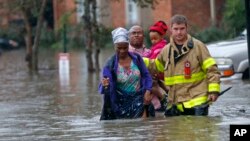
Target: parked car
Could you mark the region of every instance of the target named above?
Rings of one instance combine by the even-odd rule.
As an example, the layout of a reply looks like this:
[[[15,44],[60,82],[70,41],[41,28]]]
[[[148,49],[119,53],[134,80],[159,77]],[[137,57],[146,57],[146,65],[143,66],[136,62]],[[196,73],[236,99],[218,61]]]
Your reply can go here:
[[[0,48],[5,50],[14,49],[18,47],[18,42],[15,41],[10,39],[4,38],[0,38]]]
[[[0,55],[1,55],[3,51],[8,50],[16,49],[20,47],[19,46],[18,42],[7,38],[1,38],[0,36]]]
[[[241,35],[233,40],[223,41],[218,42],[216,43],[208,44],[207,46],[212,57],[214,57],[217,63],[217,64],[222,76],[222,80],[241,79],[248,79],[249,77],[249,63],[248,56],[247,37],[246,38],[247,33],[245,29]]]

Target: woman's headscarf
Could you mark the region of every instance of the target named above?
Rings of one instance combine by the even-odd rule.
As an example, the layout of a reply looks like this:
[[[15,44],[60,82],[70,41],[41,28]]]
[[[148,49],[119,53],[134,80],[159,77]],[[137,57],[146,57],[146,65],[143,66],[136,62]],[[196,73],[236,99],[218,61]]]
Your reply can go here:
[[[127,29],[120,27],[119,27],[115,29],[111,32],[112,34],[113,41],[114,45],[115,43],[126,42],[128,43],[129,42],[128,37],[128,33]]]

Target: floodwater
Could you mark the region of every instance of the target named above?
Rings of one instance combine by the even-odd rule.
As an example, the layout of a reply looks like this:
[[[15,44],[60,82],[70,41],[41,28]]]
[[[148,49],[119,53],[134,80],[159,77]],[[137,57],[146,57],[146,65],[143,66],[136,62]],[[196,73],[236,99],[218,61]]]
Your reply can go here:
[[[127,120],[99,121],[102,104],[102,98],[97,92],[99,77],[99,73],[87,73],[86,61],[84,51],[70,51],[70,65],[69,75],[64,71],[65,75],[59,75],[58,54],[51,51],[41,51],[39,62],[39,74],[31,76],[28,72],[24,59],[25,52],[23,49],[4,52],[0,56],[0,140],[5,141],[34,141],[68,141],[93,140],[97,141],[126,140],[161,141],[161,140],[170,141],[179,141],[183,140],[188,141],[229,141],[229,125],[234,124],[250,124],[250,81],[243,81],[239,80],[222,82],[222,90],[233,85],[233,88],[220,97],[217,102],[211,105],[209,116],[204,117],[184,116],[165,118],[162,113],[157,113],[156,118]],[[110,56],[111,50],[104,50],[100,56],[101,66],[106,58]]]

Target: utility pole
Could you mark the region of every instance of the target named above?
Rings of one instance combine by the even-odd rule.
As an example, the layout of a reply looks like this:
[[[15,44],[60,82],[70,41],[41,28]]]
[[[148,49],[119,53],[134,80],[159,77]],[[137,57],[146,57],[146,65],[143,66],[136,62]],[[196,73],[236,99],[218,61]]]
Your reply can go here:
[[[249,0],[245,0],[245,4],[246,14],[246,20],[247,34],[247,38],[248,52],[248,61],[250,67],[250,35],[249,36],[250,28],[250,1]],[[250,75],[250,68],[249,69],[249,77]],[[250,80],[250,77],[249,78]]]
[[[66,35],[67,33],[66,29],[66,25],[64,22],[63,27],[63,53],[67,53],[67,48],[66,43],[67,45],[67,39]]]
[[[210,8],[211,20],[212,26],[216,26],[216,13],[215,0],[210,0]]]

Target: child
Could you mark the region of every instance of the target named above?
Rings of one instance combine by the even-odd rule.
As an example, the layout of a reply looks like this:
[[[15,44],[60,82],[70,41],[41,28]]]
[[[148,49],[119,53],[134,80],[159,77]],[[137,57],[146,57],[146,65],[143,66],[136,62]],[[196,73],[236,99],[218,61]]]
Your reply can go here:
[[[164,38],[165,35],[168,28],[165,22],[163,21],[159,21],[157,22],[148,29],[150,30],[149,35],[152,45],[150,49],[151,49],[151,54],[147,57],[154,60],[157,56],[167,43],[167,42]],[[166,97],[165,93],[168,91],[165,85],[162,81],[163,79],[164,81],[164,74],[158,74],[154,72],[150,72],[153,78],[153,83],[152,92],[154,95],[152,102],[153,103],[156,110],[161,111],[165,111],[166,105]],[[159,103],[160,100],[160,105]],[[165,91],[162,91],[163,90]]]

